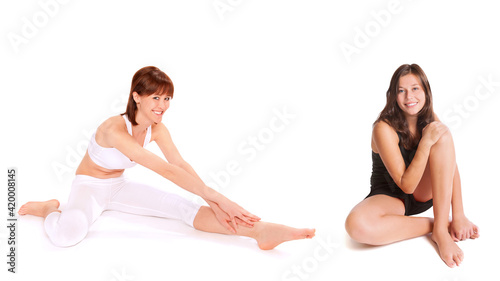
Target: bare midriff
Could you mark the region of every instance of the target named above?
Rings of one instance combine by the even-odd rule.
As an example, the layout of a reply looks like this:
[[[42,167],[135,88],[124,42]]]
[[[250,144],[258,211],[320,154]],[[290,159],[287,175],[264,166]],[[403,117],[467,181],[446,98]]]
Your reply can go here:
[[[125,169],[108,169],[101,167],[94,163],[88,154],[87,151],[79,166],[76,171],[76,175],[85,175],[101,179],[114,178],[118,177],[122,175]]]

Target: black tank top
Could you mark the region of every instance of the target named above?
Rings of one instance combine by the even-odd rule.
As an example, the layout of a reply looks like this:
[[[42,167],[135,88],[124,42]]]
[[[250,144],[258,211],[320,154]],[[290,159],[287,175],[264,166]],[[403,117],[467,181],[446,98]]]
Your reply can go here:
[[[403,195],[404,193],[396,184],[390,175],[383,162],[379,154],[372,151],[372,173],[370,181],[372,190],[380,188],[388,188],[396,195]],[[399,141],[399,145],[400,151],[405,163],[406,169],[409,166],[416,152],[416,148],[411,150],[407,150],[403,145],[402,139],[400,133],[398,133]]]

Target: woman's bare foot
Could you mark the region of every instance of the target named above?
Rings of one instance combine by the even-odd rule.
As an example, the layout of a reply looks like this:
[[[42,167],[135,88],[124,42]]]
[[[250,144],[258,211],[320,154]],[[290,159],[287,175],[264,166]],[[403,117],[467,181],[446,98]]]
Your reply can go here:
[[[47,215],[55,211],[59,211],[60,212],[58,209],[60,204],[58,200],[54,199],[42,202],[29,202],[25,204],[19,209],[18,214],[21,215],[32,215],[45,218]]]
[[[479,238],[479,228],[465,217],[462,215],[452,219],[449,226],[449,231],[452,238],[455,242],[462,241],[468,239],[474,239]]]
[[[442,234],[432,232],[431,238],[437,245],[439,250],[439,254],[443,261],[450,267],[459,266],[464,259],[464,255],[462,251],[456,244],[451,237],[447,232]]]
[[[269,250],[274,248],[280,244],[287,241],[302,239],[309,239],[315,237],[315,229],[299,229],[278,224],[264,222],[260,222],[254,226],[259,228],[257,232],[258,234],[256,238],[259,248],[263,250]]]

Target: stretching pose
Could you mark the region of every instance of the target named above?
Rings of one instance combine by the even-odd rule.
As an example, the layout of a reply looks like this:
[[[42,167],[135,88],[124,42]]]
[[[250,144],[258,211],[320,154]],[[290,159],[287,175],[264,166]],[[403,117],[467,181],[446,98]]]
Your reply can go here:
[[[250,213],[218,192],[205,185],[193,169],[181,156],[173,142],[167,128],[161,123],[163,115],[170,105],[170,100],[173,96],[173,85],[169,77],[158,68],[150,66],[138,70],[133,78],[126,112],[120,116],[111,117],[101,124],[91,138],[88,149],[77,170],[67,205],[63,211],[59,211],[59,202],[55,199],[43,202],[28,202],[19,209],[19,215],[33,215],[45,218],[44,225],[47,235],[55,245],[63,247],[75,245],[85,238],[92,223],[106,210],[113,210],[142,215],[178,219],[199,230],[224,234],[234,234],[254,238],[262,250],[272,249],[283,242],[296,239],[311,238],[315,235],[315,229],[299,229],[277,224],[261,222],[260,218]],[[181,197],[128,179],[123,175],[124,169],[132,167],[137,163],[150,169],[184,189],[202,197],[210,206],[200,206]],[[167,161],[143,148],[151,141],[156,141]]]
[[[431,238],[437,245],[441,259],[450,267],[459,266],[465,256],[455,242],[470,238],[474,239],[479,237],[479,229],[464,216],[460,178],[455,158],[454,144],[448,128],[441,123],[433,111],[432,96],[430,85],[423,70],[416,64],[399,66],[393,75],[387,94],[387,104],[374,124],[371,143],[373,167],[371,179],[371,191],[365,199],[353,208],[346,220],[346,229],[351,238],[361,243],[376,245],[383,245],[432,233]],[[416,217],[411,216],[425,211],[433,206],[434,218]],[[452,208],[452,221],[449,221],[450,208]]]

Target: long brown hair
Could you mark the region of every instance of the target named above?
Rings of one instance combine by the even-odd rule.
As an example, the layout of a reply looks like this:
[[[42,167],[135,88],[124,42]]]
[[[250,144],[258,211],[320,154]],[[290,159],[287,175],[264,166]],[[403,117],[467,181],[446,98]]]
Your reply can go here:
[[[416,64],[403,64],[395,71],[392,77],[389,88],[386,94],[387,102],[385,107],[380,114],[374,124],[375,124],[383,120],[396,130],[401,136],[403,144],[406,149],[411,149],[416,147],[421,137],[423,128],[434,120],[432,96],[431,88],[427,77],[422,69]],[[413,74],[419,79],[425,93],[425,102],[424,106],[418,114],[417,125],[418,135],[412,135],[409,129],[408,123],[403,112],[397,103],[397,98],[399,87],[399,83],[400,77],[404,76],[409,74]]]
[[[121,115],[125,114],[133,125],[139,125],[136,121],[137,105],[133,97],[133,93],[135,92],[141,96],[148,96],[157,93],[161,95],[166,93],[168,96],[173,97],[174,89],[173,83],[169,77],[162,71],[158,68],[153,66],[148,66],[142,68],[135,73],[132,80],[131,88],[127,106],[126,112]]]

